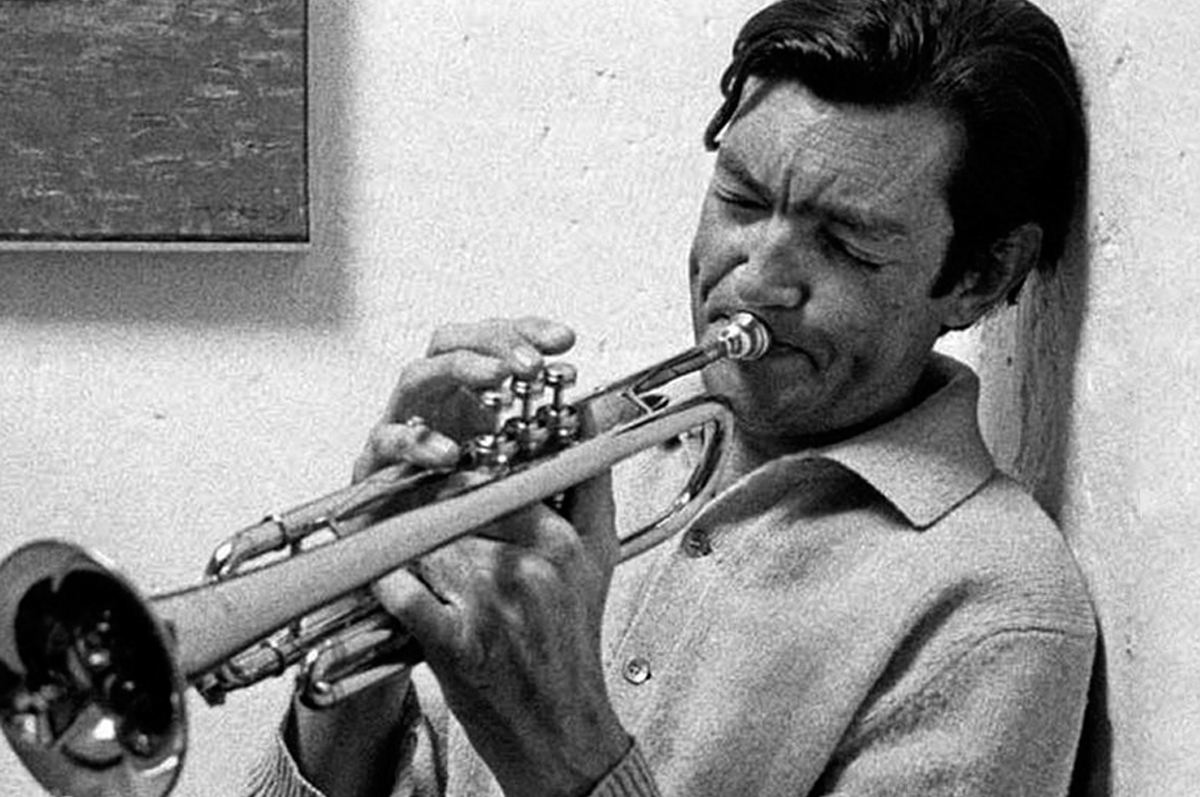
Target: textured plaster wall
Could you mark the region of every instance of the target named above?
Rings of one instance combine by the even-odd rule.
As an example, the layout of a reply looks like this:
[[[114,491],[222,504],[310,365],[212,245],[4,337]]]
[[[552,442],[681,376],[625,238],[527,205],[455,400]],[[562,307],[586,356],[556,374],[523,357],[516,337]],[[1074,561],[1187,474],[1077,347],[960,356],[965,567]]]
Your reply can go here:
[[[1200,221],[1200,94],[1194,80],[1200,72],[1200,6],[1162,0],[1088,2],[1049,0],[1045,7],[1064,22],[1087,86],[1092,137],[1091,183],[1086,218],[1058,277],[1032,285],[1020,310],[997,319],[959,344],[973,350],[990,387],[985,395],[984,426],[1000,458],[1022,476],[1060,520],[1088,576],[1102,624],[1103,650],[1085,746],[1086,793],[1128,796],[1194,795],[1200,780],[1200,583],[1200,538],[1195,527],[1200,501],[1196,446],[1200,433],[1195,404],[1200,388],[1199,272],[1193,261]]]
[[[312,105],[316,243],[306,253],[0,253],[0,507],[0,550],[49,534],[101,548],[151,592],[193,582],[213,546],[235,527],[340,484],[402,361],[419,352],[431,327],[443,320],[520,312],[553,314],[576,324],[585,382],[620,373],[687,342],[684,259],[708,165],[698,137],[716,101],[715,82],[739,22],[758,2],[417,0],[405,3],[312,2]],[[1194,318],[1199,277],[1188,257],[1197,235],[1197,10],[1163,0],[1047,0],[1046,7],[1064,22],[1088,85],[1095,154],[1089,205],[1062,273],[1031,286],[1022,307],[946,344],[984,372],[984,427],[1001,460],[1025,479],[1061,521],[1088,574],[1102,619],[1105,651],[1087,749],[1092,793],[1130,797],[1194,794],[1200,741],[1200,588],[1192,577],[1200,562],[1192,521],[1199,498],[1193,450],[1200,426],[1190,409],[1200,383]],[[287,685],[281,682],[234,698],[219,712],[190,700],[194,744],[180,795],[229,794],[282,711]],[[0,748],[0,793],[22,797],[40,794],[6,747]]]

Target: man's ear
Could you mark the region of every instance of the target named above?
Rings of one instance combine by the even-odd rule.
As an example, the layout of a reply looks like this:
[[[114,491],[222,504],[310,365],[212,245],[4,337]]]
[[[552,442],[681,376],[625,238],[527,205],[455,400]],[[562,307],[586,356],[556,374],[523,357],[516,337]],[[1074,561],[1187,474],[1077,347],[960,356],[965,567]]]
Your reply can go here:
[[[1041,258],[1042,227],[1032,221],[1021,225],[993,243],[980,257],[987,259],[965,275],[948,297],[949,302],[945,326],[950,329],[965,329],[973,325],[990,310],[1003,302],[1006,298],[1013,303],[1025,279]]]

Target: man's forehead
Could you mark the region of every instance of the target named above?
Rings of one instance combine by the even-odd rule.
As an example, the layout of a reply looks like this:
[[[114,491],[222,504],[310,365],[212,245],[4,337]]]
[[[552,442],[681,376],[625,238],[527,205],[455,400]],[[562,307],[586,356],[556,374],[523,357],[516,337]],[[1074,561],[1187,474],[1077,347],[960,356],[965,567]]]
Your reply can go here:
[[[908,105],[883,108],[831,103],[817,98],[802,85],[794,81],[748,82],[746,95],[718,150],[718,168],[736,177],[770,185],[771,181],[816,181],[837,194],[871,196],[879,200],[904,198],[917,191],[944,197],[946,183],[956,160],[957,132],[942,114],[925,105]]]

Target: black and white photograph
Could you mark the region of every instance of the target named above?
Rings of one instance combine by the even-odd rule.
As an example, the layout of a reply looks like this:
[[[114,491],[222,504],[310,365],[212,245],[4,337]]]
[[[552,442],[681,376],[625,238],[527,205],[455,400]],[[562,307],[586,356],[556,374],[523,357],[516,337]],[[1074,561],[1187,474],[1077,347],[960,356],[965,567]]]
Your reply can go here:
[[[1142,0],[0,0],[0,796],[33,797],[1195,797],[1200,776],[1200,270],[1190,260],[1200,236],[1200,5]]]

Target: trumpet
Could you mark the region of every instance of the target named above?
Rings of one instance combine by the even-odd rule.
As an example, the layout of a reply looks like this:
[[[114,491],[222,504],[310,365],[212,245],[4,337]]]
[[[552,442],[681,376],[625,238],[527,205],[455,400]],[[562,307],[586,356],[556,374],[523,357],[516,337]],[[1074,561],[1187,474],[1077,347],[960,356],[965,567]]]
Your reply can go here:
[[[400,464],[383,469],[362,481],[243,529],[218,546],[199,584],[145,599],[134,585],[99,555],[62,540],[38,540],[19,548],[0,564],[0,723],[13,750],[43,787],[54,795],[162,797],[172,791],[188,749],[184,691],[191,685],[209,704],[220,704],[227,694],[301,665],[297,689],[300,699],[318,709],[420,660],[419,648],[371,596],[369,585],[389,572],[524,506],[557,498],[629,457],[698,430],[704,430],[698,462],[678,496],[658,517],[619,539],[623,562],[658,545],[688,521],[712,493],[733,419],[725,401],[702,394],[673,403],[655,390],[721,359],[750,360],[764,356],[772,341],[767,325],[749,313],[736,313],[717,334],[675,356],[595,390],[570,404],[563,397],[573,380],[570,370],[550,366],[539,381],[515,381],[509,386],[518,404],[495,430],[469,442],[458,468],[439,470]],[[587,417],[621,418],[608,429],[585,435]],[[501,408],[504,397],[493,393],[483,403]],[[549,391],[549,402],[538,405],[539,394]]]

